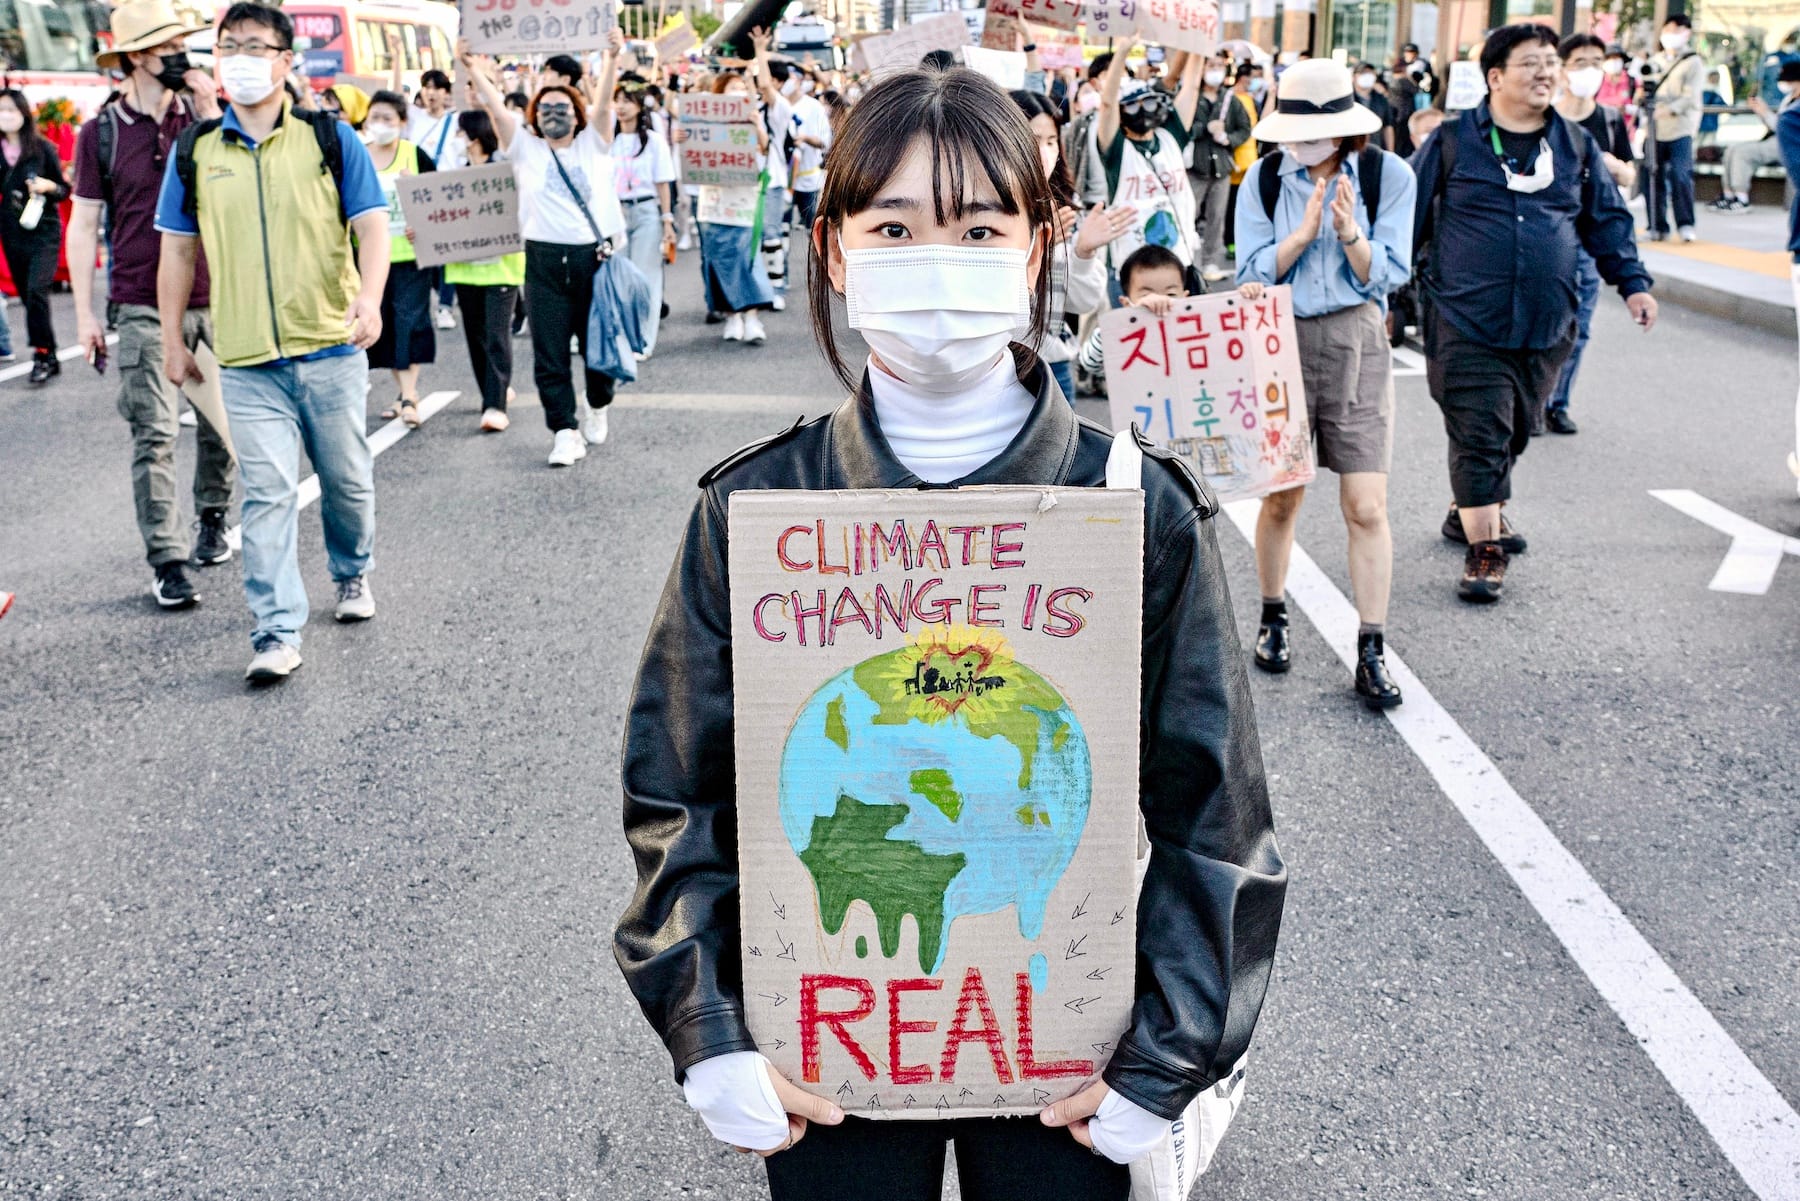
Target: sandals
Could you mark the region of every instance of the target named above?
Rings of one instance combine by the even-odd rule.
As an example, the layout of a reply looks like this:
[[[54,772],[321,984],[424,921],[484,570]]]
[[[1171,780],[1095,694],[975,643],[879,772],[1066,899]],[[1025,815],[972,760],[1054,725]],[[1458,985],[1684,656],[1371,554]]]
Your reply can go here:
[[[410,428],[418,428],[422,422],[418,412],[416,399],[399,396],[392,405],[382,411],[381,418],[387,421],[397,416]]]

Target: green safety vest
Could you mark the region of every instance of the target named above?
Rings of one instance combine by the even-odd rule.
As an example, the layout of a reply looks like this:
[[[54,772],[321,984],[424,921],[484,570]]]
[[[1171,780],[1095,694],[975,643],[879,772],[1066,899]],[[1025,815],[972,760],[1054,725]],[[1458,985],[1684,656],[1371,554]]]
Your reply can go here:
[[[522,286],[525,270],[524,252],[515,252],[492,258],[465,263],[450,263],[443,266],[443,278],[446,283],[482,286]]]

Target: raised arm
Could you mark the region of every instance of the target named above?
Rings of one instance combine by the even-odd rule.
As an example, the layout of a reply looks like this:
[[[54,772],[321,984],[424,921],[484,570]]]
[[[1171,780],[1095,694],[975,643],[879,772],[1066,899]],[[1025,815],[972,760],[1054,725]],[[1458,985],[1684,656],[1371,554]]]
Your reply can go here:
[[[390,67],[389,88],[394,92],[404,94],[403,60],[401,36],[396,28],[390,26],[387,31],[386,42],[390,57]]]
[[[502,149],[509,149],[518,127],[517,119],[507,105],[491,72],[492,62],[490,58],[473,54],[466,39],[459,39],[457,46],[458,59],[474,88],[478,104],[487,113],[494,128],[497,140]]]
[[[1175,102],[1175,111],[1184,127],[1191,129],[1201,93],[1202,76],[1206,60],[1204,55],[1190,53],[1182,67],[1179,90]]]
[[[1138,43],[1138,38],[1133,35],[1122,40],[1102,78],[1100,106],[1095,119],[1096,141],[1103,151],[1117,137],[1120,127],[1119,98],[1127,57]]]
[[[588,93],[589,125],[604,146],[610,147],[613,133],[612,98],[617,81],[619,56],[624,46],[624,34],[616,24],[611,33],[608,47],[602,54],[601,68],[590,76],[592,90]]]
[[[772,39],[770,32],[764,27],[758,27],[750,31],[750,37],[754,51],[750,69],[750,80],[757,89],[765,105],[773,107],[780,98],[779,89],[775,86],[769,66],[768,52]]]

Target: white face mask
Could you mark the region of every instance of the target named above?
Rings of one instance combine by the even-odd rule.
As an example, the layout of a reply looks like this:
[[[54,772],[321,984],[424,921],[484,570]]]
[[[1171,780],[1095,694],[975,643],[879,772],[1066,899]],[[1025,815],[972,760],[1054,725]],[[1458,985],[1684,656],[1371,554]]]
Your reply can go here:
[[[382,146],[393,144],[399,140],[400,131],[397,126],[386,124],[365,123],[364,132],[369,143]]]
[[[1590,98],[1596,95],[1605,76],[1603,71],[1596,67],[1587,67],[1567,72],[1567,82],[1569,93],[1580,98]]]
[[[1337,139],[1325,138],[1284,145],[1285,150],[1304,166],[1309,167],[1315,166],[1323,162],[1336,152],[1338,143]]]
[[[781,93],[790,99],[795,97],[799,94],[800,82],[798,75],[790,75],[780,89]]]
[[[1372,73],[1363,73],[1355,77],[1355,84],[1356,88],[1362,91],[1368,91],[1373,88],[1376,81],[1376,76]]]
[[[988,371],[1013,341],[1029,332],[1031,297],[1027,274],[1028,251],[1006,247],[919,245],[844,250],[840,236],[839,246],[845,262],[847,318],[890,372],[908,385],[930,392],[954,393]]]
[[[256,55],[241,54],[223,57],[218,60],[217,79],[233,103],[254,106],[267,98],[277,88],[273,76],[274,60]]]
[[[1691,34],[1685,30],[1664,32],[1660,37],[1660,44],[1664,50],[1671,53],[1681,50],[1687,46]]]
[[[1787,96],[1792,94],[1796,86],[1793,82],[1777,81],[1777,88],[1781,95]],[[4,119],[4,115],[0,115],[0,128],[5,128]]]
[[[1204,72],[1203,79],[1206,85],[1210,87],[1216,87],[1223,83],[1226,74],[1223,70],[1209,70]]]
[[[1602,70],[1605,75],[1609,76],[1616,76],[1622,73],[1624,69],[1624,62],[1614,59],[1608,59],[1602,65]]]
[[[0,110],[0,132],[11,133],[17,133],[24,127],[23,115],[13,108]]]
[[[1500,164],[1506,181],[1506,186],[1509,191],[1528,194],[1539,192],[1550,186],[1554,179],[1554,160],[1547,139],[1540,140],[1540,146],[1531,173],[1522,175],[1515,173],[1503,159]]]

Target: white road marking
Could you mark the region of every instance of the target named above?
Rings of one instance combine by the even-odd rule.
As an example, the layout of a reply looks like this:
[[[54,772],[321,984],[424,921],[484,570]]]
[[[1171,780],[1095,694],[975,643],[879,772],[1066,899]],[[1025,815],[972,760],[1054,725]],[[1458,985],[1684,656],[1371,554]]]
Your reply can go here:
[[[1749,595],[1762,595],[1768,593],[1784,554],[1800,555],[1800,539],[1790,538],[1747,519],[1690,490],[1650,490],[1649,495],[1730,537],[1731,542],[1724,559],[1708,586],[1711,590]]]
[[[1487,757],[1391,649],[1386,663],[1405,693],[1405,704],[1384,714],[1634,1037],[1756,1196],[1765,1201],[1800,1201],[1800,1117]],[[1354,664],[1358,616],[1353,606],[1298,544],[1292,551],[1289,593],[1347,667]],[[1253,544],[1258,502],[1238,502],[1225,507],[1234,524]]]
[[[1393,374],[1396,378],[1405,377],[1423,377],[1426,373],[1425,358],[1418,352],[1406,346],[1392,347]]]
[[[378,456],[412,431],[400,418],[396,417],[389,420],[368,437],[372,456]],[[418,407],[421,424],[440,411],[459,395],[460,391],[441,391],[428,394],[421,398]],[[298,486],[298,509],[303,509],[320,498],[320,484],[316,473],[307,476]],[[234,550],[241,549],[241,525],[234,525],[226,532],[226,539]]]
[[[27,360],[0,370],[0,383],[28,375],[32,368],[32,363],[28,356]],[[60,348],[56,356],[59,361],[65,362],[82,356],[84,352],[80,344]],[[105,342],[110,346],[118,343],[118,334],[108,334]],[[5,317],[0,314],[0,321]]]

